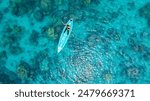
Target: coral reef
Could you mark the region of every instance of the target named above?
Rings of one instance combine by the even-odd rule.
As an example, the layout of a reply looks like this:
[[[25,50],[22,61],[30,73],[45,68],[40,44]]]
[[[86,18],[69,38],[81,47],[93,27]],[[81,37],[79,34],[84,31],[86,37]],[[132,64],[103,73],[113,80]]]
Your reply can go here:
[[[133,46],[133,50],[137,52],[143,53],[145,50],[145,45],[141,44],[135,44],[135,46]]]
[[[55,29],[52,27],[44,27],[42,33],[44,36],[51,40],[56,40],[58,37],[58,33],[55,33]]]
[[[0,68],[4,66],[5,66],[6,61],[8,57],[6,52],[7,51],[3,50],[1,51],[0,52]]]
[[[100,37],[96,34],[89,34],[87,37],[87,43],[89,47],[92,47],[98,44],[99,44],[100,40],[101,41]]]
[[[120,34],[117,29],[111,28],[107,30],[107,32],[111,39],[115,41],[120,41]]]
[[[83,1],[83,5],[87,5],[91,4],[91,1],[93,0],[81,0]]]
[[[112,71],[106,70],[102,72],[102,78],[104,82],[104,83],[108,83],[109,82],[110,83],[113,79],[113,74],[110,72]]]
[[[8,48],[8,50],[9,50],[11,54],[16,55],[21,54],[23,51],[24,50],[20,47],[19,42],[20,41],[23,34],[23,28],[22,27],[15,24],[15,25],[10,26],[10,25],[5,26],[4,31],[2,31],[6,33],[2,35],[3,39],[1,42],[2,46],[6,48]]]
[[[82,5],[86,7],[91,5],[92,3],[97,5],[100,4],[101,1],[99,0],[81,0],[82,4]]]
[[[30,60],[31,61],[31,65],[32,69],[31,67],[30,70],[28,74],[29,79],[35,82],[39,81],[38,80],[38,75],[41,75],[43,78],[43,80],[49,80],[47,78],[51,78],[50,77],[50,73],[49,72],[51,61],[51,60],[48,56],[48,50],[46,49],[41,51],[40,51],[34,56],[35,57]],[[48,82],[50,81],[45,81],[45,83]],[[48,77],[46,78],[44,77]]]
[[[132,83],[136,83],[145,76],[144,75],[145,70],[144,69],[145,67],[138,65],[139,66],[131,65],[128,66],[126,65],[123,70],[123,74],[127,77],[126,78],[130,79]]]
[[[1,41],[1,43],[3,47],[7,47],[8,45],[8,47],[12,45],[13,44],[17,43],[17,40],[15,36],[11,35],[4,35],[3,37],[3,41]]]
[[[52,13],[51,12],[53,8],[53,0],[40,0],[40,4],[39,5],[42,10],[44,14],[44,15],[48,15]]]
[[[57,38],[57,34],[55,34],[55,32],[54,28],[50,28],[52,27],[48,28],[47,33],[48,38],[56,40],[55,39]]]
[[[150,19],[148,19],[147,22],[148,27],[150,27]]]
[[[35,20],[39,21],[40,22],[44,19],[44,15],[42,10],[36,10],[33,14]]]
[[[97,5],[99,5],[101,2],[101,0],[92,0],[93,3]]]
[[[20,41],[21,37],[23,33],[23,28],[22,27],[18,25],[14,25],[10,26],[11,25],[7,25],[4,27],[4,31],[3,32],[7,33],[3,35],[3,42],[2,42],[4,46],[15,44],[19,41]]]
[[[100,38],[102,43],[106,45],[108,45],[111,41],[111,37],[107,35],[105,36],[101,36]]]
[[[40,51],[34,56],[35,57],[30,60],[31,61],[31,65],[32,69],[31,67],[30,69],[27,74],[28,74],[28,78],[30,82],[39,82],[38,77],[40,75],[43,77],[39,80],[41,81],[42,80],[41,84],[42,83],[46,83],[50,81],[44,81],[47,80],[51,80],[49,79],[51,74],[49,74],[50,69],[51,65],[50,67],[51,63],[51,60],[48,56],[48,50],[46,49],[41,51]]]
[[[40,33],[34,30],[33,30],[29,38],[29,42],[34,45],[37,46],[38,44],[38,40],[40,36]]]
[[[21,35],[23,31],[22,27],[17,25],[13,25],[12,29],[12,33],[17,35]]]
[[[23,61],[21,61],[19,65],[17,67],[16,72],[19,78],[20,77],[22,79],[27,79],[29,73],[30,67],[31,66],[27,63]]]
[[[122,47],[118,47],[117,55],[118,53],[120,57],[121,56],[122,59],[127,60],[131,60],[131,56],[128,54],[129,48],[126,46]]]
[[[0,67],[1,71],[0,72],[0,77],[1,75],[0,80],[0,84],[14,84],[21,83],[21,81],[14,72],[13,72],[9,70],[5,67]]]
[[[143,7],[139,9],[139,14],[142,18],[143,17],[147,19],[150,19],[150,2],[146,3]]]
[[[54,0],[55,7],[56,6],[60,6],[69,1],[65,0]]]
[[[7,25],[5,29],[4,30],[5,32],[10,33],[17,35],[21,35],[22,31],[23,33],[23,28],[21,26],[14,24],[16,25]]]
[[[130,12],[130,10],[134,10],[136,7],[135,2],[133,1],[127,3],[128,8],[127,8]]]
[[[45,71],[49,70],[49,69],[51,66],[52,62],[50,61],[53,60],[49,57],[45,57],[40,63],[39,65],[41,70],[41,71]]]
[[[147,3],[142,7],[139,9],[139,16],[145,18],[147,20],[147,24],[149,28],[150,26],[150,2]]]
[[[146,46],[139,41],[137,40],[135,40],[135,37],[134,39],[131,35],[128,39],[128,43],[131,49],[136,52],[142,53],[146,50]]]
[[[15,83],[13,82],[9,79],[9,76],[3,73],[0,73],[0,77],[1,75],[0,80],[0,84],[4,84]],[[4,80],[4,78],[5,78],[5,79]]]
[[[7,7],[3,9],[3,13],[6,13],[4,14],[9,13],[10,9]]]
[[[2,21],[3,17],[3,15],[1,11],[0,13],[0,23]]]
[[[5,50],[1,51],[0,52],[0,60],[5,59],[9,58],[8,57],[7,54]]]
[[[136,42],[135,42],[134,38],[130,37],[128,39],[128,43],[131,47],[135,45]]]
[[[14,45],[10,45],[9,48],[11,54],[14,55],[18,55],[22,53],[23,53],[23,49],[18,45],[20,44],[16,44]]]
[[[10,1],[10,6],[12,14],[16,16],[21,16],[26,14],[30,11],[34,9],[36,4],[36,0],[13,0],[15,1]]]
[[[148,51],[146,51],[143,55],[144,60],[146,61],[150,61],[150,52]]]

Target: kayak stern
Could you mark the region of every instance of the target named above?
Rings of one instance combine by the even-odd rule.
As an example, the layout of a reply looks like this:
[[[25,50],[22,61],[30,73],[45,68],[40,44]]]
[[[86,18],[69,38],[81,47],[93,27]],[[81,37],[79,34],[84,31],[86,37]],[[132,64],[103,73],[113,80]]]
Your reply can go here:
[[[59,47],[58,48],[57,52],[59,53],[62,49],[63,48]]]

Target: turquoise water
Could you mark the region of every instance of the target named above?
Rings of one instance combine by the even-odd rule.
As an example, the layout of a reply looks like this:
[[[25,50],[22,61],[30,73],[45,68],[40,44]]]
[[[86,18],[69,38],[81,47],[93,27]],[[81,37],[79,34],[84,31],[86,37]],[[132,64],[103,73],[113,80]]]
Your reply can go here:
[[[150,0],[0,0],[0,83],[4,84],[11,83],[35,83],[39,84],[43,83],[58,84],[104,84],[133,84],[141,84],[150,83],[150,12]],[[74,25],[73,30],[69,39],[62,51],[58,55],[57,50],[57,46],[61,32],[63,29],[62,21],[67,22],[70,18],[74,18]]]

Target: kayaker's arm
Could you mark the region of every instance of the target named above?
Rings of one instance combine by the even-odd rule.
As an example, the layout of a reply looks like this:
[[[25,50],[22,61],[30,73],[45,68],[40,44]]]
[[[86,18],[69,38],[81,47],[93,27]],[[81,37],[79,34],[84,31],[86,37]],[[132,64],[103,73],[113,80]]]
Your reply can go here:
[[[66,26],[66,25],[62,20],[62,24]]]

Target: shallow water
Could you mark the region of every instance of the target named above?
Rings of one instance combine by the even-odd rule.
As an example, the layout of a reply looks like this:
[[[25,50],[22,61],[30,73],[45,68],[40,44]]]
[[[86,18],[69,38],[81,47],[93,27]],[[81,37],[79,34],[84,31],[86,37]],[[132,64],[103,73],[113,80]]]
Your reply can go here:
[[[82,83],[95,84],[99,83],[112,84],[117,83],[129,84],[133,83],[140,84],[150,83],[150,19],[150,0],[101,0],[0,0],[0,71],[0,83],[48,83],[53,84],[57,83],[68,84],[76,83],[74,84]],[[74,25],[73,30],[69,39],[62,51],[58,55],[57,50],[57,46],[63,26],[62,21],[67,22],[69,18],[74,18]]]

